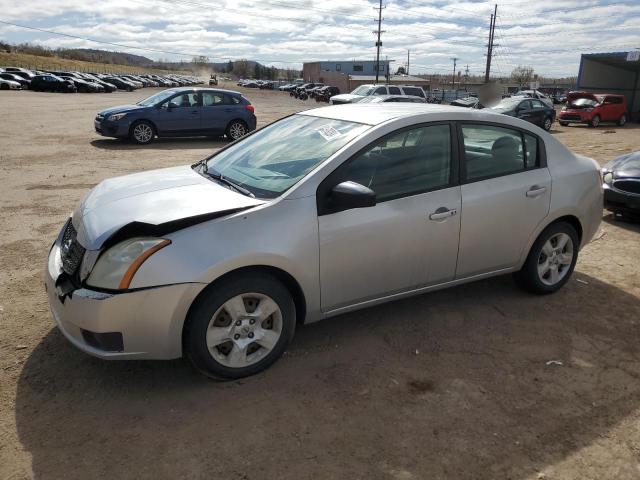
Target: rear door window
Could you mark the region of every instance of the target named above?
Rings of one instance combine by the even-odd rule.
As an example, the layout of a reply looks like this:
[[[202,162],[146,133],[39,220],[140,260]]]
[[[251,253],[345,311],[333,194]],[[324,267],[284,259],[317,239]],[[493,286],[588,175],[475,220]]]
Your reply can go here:
[[[216,92],[202,92],[203,105],[204,107],[217,106],[223,105],[225,103],[224,94]]]
[[[397,95],[401,94],[400,88],[398,87],[390,86],[389,89],[389,94],[397,94]]]
[[[379,87],[374,90],[373,95],[385,95],[387,94],[387,90],[386,87]]]
[[[476,180],[506,175],[519,172],[525,170],[524,147],[520,131],[491,125],[473,124],[463,124],[462,129],[464,144],[464,167],[466,180]]]

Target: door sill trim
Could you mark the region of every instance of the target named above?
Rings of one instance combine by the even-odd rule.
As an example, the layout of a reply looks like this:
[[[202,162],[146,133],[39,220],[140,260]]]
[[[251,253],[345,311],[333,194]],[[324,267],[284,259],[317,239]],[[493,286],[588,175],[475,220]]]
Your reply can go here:
[[[455,286],[461,284],[508,273],[515,271],[516,267],[510,267],[480,274],[474,275],[437,284],[421,287],[414,289],[359,302],[345,306],[336,308],[323,312],[323,317],[326,318],[375,305],[416,295]]]

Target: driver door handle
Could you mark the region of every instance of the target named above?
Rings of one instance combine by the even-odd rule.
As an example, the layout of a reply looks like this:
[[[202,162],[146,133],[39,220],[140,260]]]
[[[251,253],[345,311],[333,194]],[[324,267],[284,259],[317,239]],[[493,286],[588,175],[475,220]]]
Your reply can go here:
[[[537,186],[539,185],[534,185],[526,192],[526,196],[530,198],[534,198],[539,196],[545,193],[547,189],[543,186],[544,187]]]
[[[440,220],[453,216],[457,214],[457,209],[447,209],[444,207],[440,207],[434,212],[429,215],[429,219],[432,220]]]

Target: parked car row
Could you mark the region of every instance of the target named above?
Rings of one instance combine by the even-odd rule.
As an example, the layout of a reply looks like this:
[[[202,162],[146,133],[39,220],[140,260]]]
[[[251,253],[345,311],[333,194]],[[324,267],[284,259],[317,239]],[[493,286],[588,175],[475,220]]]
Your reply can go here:
[[[47,71],[33,70],[17,67],[0,67],[0,89],[28,89],[39,91],[74,93],[74,92],[91,93],[113,92],[117,90],[132,91],[139,88],[148,87],[169,87],[192,86],[202,83],[200,79],[194,76],[171,74],[164,75],[150,74],[143,74],[139,75],[129,74],[117,75],[113,74],[57,71],[53,70]]]
[[[248,88],[268,89],[271,90],[275,89],[277,82],[272,81],[260,80],[242,79],[237,82],[237,86]]]

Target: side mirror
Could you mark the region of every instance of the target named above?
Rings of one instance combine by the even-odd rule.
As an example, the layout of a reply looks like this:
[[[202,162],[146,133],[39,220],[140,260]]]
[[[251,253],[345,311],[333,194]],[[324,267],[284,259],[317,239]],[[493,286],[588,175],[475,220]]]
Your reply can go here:
[[[180,104],[179,106],[178,104],[173,102],[169,102],[168,105],[168,110],[171,110],[175,108],[179,108]]]
[[[358,208],[372,207],[376,205],[376,195],[374,191],[367,187],[352,181],[345,181],[334,186],[331,191],[329,200],[329,204],[331,211],[335,212]]]

